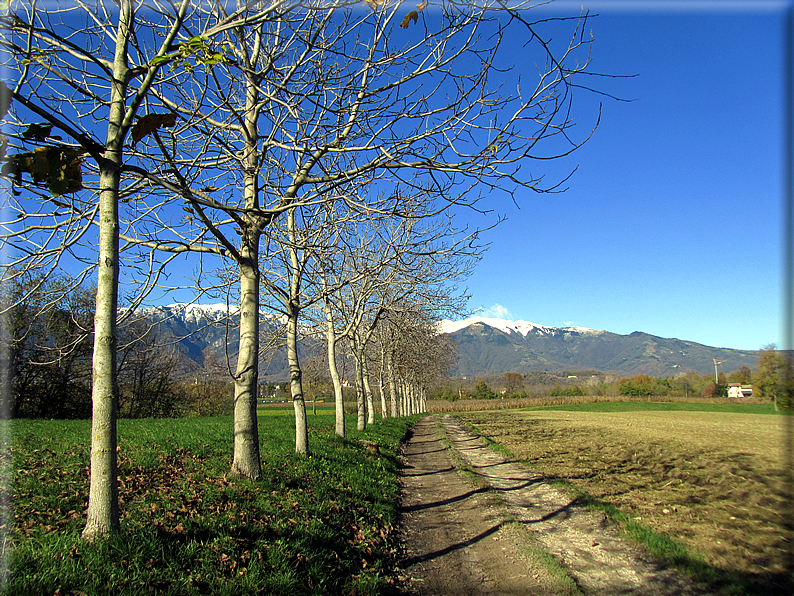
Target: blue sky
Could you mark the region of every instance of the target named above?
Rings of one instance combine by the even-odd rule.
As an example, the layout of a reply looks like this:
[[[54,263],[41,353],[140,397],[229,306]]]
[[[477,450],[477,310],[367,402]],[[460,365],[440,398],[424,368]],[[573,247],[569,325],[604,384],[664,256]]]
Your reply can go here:
[[[636,330],[730,348],[757,349],[771,342],[782,343],[782,147],[782,24],[786,2],[759,0],[749,2],[620,0],[589,2],[563,0],[533,9],[537,14],[578,15],[582,6],[595,16],[586,23],[594,38],[590,71],[626,78],[591,77],[586,81],[603,91],[632,101],[618,101],[578,89],[573,109],[579,138],[585,137],[602,106],[601,125],[587,144],[567,159],[528,164],[534,174],[545,174],[550,185],[578,167],[562,194],[518,194],[518,207],[502,198],[492,202],[496,212],[508,219],[483,237],[493,245],[466,284],[472,296],[469,307],[486,315],[556,326],[576,325],[627,334]],[[523,39],[509,39],[506,55],[532,78],[536,65],[522,52]],[[488,227],[495,216],[467,215],[472,225]],[[183,264],[170,274],[177,276],[191,268]],[[190,299],[173,293],[161,300]],[[569,31],[572,21],[556,29]]]
[[[577,94],[574,114],[582,131],[594,121],[598,102],[603,102],[601,124],[592,139],[569,159],[533,166],[553,179],[579,165],[564,194],[547,195],[527,194],[518,197],[519,209],[506,204],[498,211],[509,218],[488,236],[493,245],[467,283],[472,299],[469,306],[491,316],[555,326],[577,325],[626,334],[637,330],[722,347],[756,349],[773,342],[780,344],[782,329],[782,96],[782,28],[785,3],[671,2],[585,2],[583,7],[600,16],[587,21],[594,38],[591,71],[637,77],[587,81],[602,90],[634,101],[620,102],[586,93]],[[576,14],[583,3],[564,2],[561,7]]]

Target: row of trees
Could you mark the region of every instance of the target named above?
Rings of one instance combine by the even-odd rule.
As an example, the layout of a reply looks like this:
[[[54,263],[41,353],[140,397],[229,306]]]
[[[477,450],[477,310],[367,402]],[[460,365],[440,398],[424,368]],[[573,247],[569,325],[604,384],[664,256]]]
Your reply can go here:
[[[262,288],[287,318],[286,337],[296,421],[296,451],[309,452],[301,369],[294,347],[301,317],[324,322],[331,368],[338,337],[348,338],[358,366],[359,427],[366,423],[366,352],[378,332],[384,337],[383,370],[396,372],[383,382],[401,384],[409,403],[419,404],[422,379],[389,358],[409,343],[402,331],[418,312],[440,313],[456,306],[445,286],[480,253],[476,231],[454,225],[454,214],[462,209],[487,210],[480,199],[519,188],[548,191],[526,166],[528,160],[567,154],[590,135],[586,130],[575,143],[568,134],[574,78],[587,70],[589,42],[579,21],[562,45],[537,35],[539,26],[520,5],[443,2],[411,11],[396,2],[372,0],[367,9],[350,2],[199,3],[120,0],[117,4],[75,5],[59,9],[20,2],[0,19],[5,62],[15,81],[1,90],[7,136],[2,146],[12,199],[2,228],[4,251],[11,257],[5,280],[24,269],[45,276],[61,268],[68,271],[75,288],[90,275],[97,281],[93,318],[91,484],[85,537],[90,540],[118,529],[116,420],[119,404],[119,286],[130,288],[126,301],[133,310],[155,289],[169,288],[169,264],[190,253],[197,296],[224,288],[238,292],[239,346],[234,363],[234,454],[231,473],[256,480],[261,474],[256,413]],[[503,68],[502,40],[520,34],[536,52],[537,76],[528,82]],[[541,140],[559,137],[547,150]]]
[[[22,275],[2,288],[2,303],[17,303],[5,312],[3,350],[12,379],[10,390],[2,395],[3,410],[10,418],[89,418],[91,411],[91,346],[92,292],[89,287],[63,294],[69,282],[64,278],[37,279]],[[118,367],[119,393],[118,416],[124,418],[169,417],[191,415],[214,415],[230,413],[231,397],[228,372],[215,351],[209,347],[204,350],[202,367],[188,356],[175,335],[161,329],[162,324],[150,318],[126,320],[119,327]],[[451,364],[452,348],[446,336],[436,336],[430,325],[421,326],[419,314],[400,329],[401,342],[381,341],[390,327],[384,322],[366,351],[366,423],[373,423],[376,409],[397,416],[401,399],[409,385],[404,382],[408,374],[417,379],[421,396],[426,387],[438,383],[433,375],[442,376]],[[326,354],[318,338],[306,337],[302,343],[302,369],[311,399],[335,397]],[[344,371],[356,367],[349,341],[341,342],[336,369]],[[38,290],[21,303],[14,299],[34,284]],[[369,379],[376,379],[374,385],[379,403],[376,408]],[[271,395],[276,389],[260,386],[260,394]],[[292,396],[288,382],[280,397]],[[431,364],[417,364],[432,353]],[[386,353],[393,364],[391,372],[386,365]],[[346,375],[340,374],[340,388]]]

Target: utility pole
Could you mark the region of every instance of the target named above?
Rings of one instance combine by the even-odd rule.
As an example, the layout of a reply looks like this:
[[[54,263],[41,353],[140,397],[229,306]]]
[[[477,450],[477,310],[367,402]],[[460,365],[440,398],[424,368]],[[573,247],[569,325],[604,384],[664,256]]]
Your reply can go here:
[[[715,384],[719,384],[718,373],[718,365],[722,364],[722,362],[715,359],[713,359],[715,367]]]

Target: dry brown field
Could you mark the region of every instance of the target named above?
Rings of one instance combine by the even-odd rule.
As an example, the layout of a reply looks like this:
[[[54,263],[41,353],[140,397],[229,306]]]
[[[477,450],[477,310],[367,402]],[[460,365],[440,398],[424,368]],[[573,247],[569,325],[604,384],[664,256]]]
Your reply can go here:
[[[782,439],[786,417],[769,415],[681,411],[603,412],[505,410],[456,413],[461,420],[476,427],[482,435],[506,447],[514,457],[551,480],[561,480],[621,510],[629,517],[699,553],[707,564],[723,569],[755,576],[778,577],[785,572],[786,548],[782,513],[786,497]]]
[[[455,401],[441,400],[428,400],[426,410],[430,413],[452,413],[468,411],[499,410],[506,410],[548,406],[608,402],[682,402],[687,403],[691,402],[692,398],[669,396],[637,397],[633,396],[560,396],[554,397],[549,396],[535,397],[498,399],[485,400],[465,399]],[[729,398],[698,398],[699,403],[730,404],[756,404],[759,402],[754,398],[745,398],[741,399]],[[356,407],[354,402],[351,407]]]

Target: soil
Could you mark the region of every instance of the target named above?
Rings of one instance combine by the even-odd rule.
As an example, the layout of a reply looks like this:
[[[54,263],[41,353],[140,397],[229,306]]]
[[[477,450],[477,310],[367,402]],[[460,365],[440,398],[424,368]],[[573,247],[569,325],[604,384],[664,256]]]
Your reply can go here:
[[[605,518],[582,507],[563,492],[542,481],[540,477],[518,462],[509,461],[487,447],[455,418],[446,414],[421,418],[405,448],[402,473],[402,536],[405,554],[401,564],[403,593],[419,596],[470,595],[593,594],[661,595],[709,593],[672,569],[665,569],[653,561],[640,547],[625,540]]]
[[[573,487],[618,508],[624,515],[696,552],[709,567],[727,572],[750,591],[761,594],[794,594],[787,571],[791,554],[784,521],[792,492],[786,481],[781,444],[786,418],[778,416],[712,412],[660,411],[619,412],[528,411],[524,412],[471,412],[459,414],[457,418],[476,427],[478,434],[505,447],[513,456],[547,479],[562,479]]]

